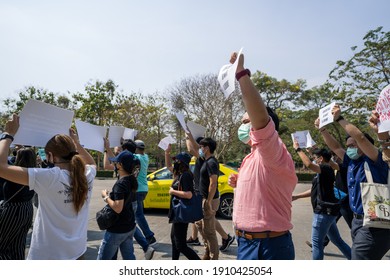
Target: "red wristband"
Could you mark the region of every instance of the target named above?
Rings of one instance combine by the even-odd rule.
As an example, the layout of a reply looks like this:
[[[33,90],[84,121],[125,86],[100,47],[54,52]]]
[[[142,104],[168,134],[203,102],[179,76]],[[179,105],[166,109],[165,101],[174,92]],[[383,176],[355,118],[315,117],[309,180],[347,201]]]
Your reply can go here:
[[[239,80],[239,79],[246,75],[249,75],[247,76],[251,77],[251,73],[249,69],[245,69],[241,71],[237,73],[236,74],[236,78],[238,82]]]

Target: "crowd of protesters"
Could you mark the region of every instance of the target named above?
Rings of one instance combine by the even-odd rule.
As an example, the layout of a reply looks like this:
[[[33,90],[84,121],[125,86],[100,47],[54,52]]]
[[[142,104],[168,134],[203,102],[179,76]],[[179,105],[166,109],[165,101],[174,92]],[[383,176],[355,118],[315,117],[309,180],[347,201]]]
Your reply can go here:
[[[367,181],[364,166],[369,165],[374,182],[387,185],[390,156],[390,133],[378,133],[379,115],[374,111],[370,117],[369,122],[383,149],[376,147],[373,138],[348,121],[337,103],[332,110],[334,121],[348,136],[345,143],[341,143],[324,127],[319,128],[319,120],[313,120],[327,147],[314,149],[307,155],[295,140],[293,147],[305,166],[316,173],[310,189],[299,194],[293,193],[298,182],[293,159],[278,134],[279,122],[277,114],[267,106],[250,78],[251,72],[244,67],[244,54],[232,53],[230,62],[237,65],[236,74],[246,112],[242,117],[242,123],[238,130],[238,138],[252,149],[243,160],[238,173],[230,175],[228,183],[234,189],[233,226],[235,231],[233,236],[225,232],[215,217],[219,202],[218,182],[219,164],[214,155],[217,145],[216,141],[209,137],[194,139],[190,132],[186,134],[188,152],[182,152],[171,159],[170,147],[165,151],[167,168],[172,171],[174,178],[169,194],[179,199],[190,199],[198,190],[203,198],[203,219],[194,223],[206,248],[202,258],[189,246],[197,237],[187,238],[188,223],[177,222],[170,212],[167,222],[171,222],[172,260],[178,260],[181,253],[189,259],[218,260],[220,250],[227,250],[236,239],[238,260],[295,260],[295,250],[292,235],[292,204],[296,199],[311,197],[313,212],[311,240],[312,259],[323,259],[325,246],[329,240],[335,244],[347,259],[358,260],[381,260],[390,248],[390,229],[363,226],[364,215],[360,184]],[[19,148],[10,158],[10,146],[19,128],[19,117],[15,115],[6,124],[0,139],[0,259],[16,260],[29,259],[82,259],[87,247],[87,233],[89,206],[96,170],[96,164],[92,156],[82,146],[75,131],[70,128],[69,135],[59,134],[52,137],[45,146],[45,166],[38,166],[37,155],[33,148]],[[114,225],[106,230],[96,259],[116,259],[120,250],[123,259],[134,260],[134,237],[145,251],[145,259],[152,259],[157,241],[143,212],[143,202],[149,190],[146,177],[149,160],[143,140],[127,140],[113,151],[105,138],[104,168],[116,171],[118,178],[111,191],[103,190],[101,194],[103,200],[121,217]],[[337,228],[337,221],[343,215],[351,230],[352,242],[351,246],[344,241]],[[27,258],[25,254],[27,234],[34,218],[32,237]],[[38,196],[37,213],[33,218],[33,198]],[[195,170],[191,172],[189,165],[192,156],[196,157]],[[217,231],[222,237],[222,247],[218,246]]]

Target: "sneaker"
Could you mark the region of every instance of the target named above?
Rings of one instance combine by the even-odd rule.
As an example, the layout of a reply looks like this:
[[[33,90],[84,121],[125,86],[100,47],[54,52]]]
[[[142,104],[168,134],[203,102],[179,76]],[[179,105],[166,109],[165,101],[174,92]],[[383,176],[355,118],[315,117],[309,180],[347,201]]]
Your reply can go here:
[[[189,245],[200,245],[200,242],[198,238],[194,239],[191,237],[189,237],[186,242],[188,246]]]
[[[145,256],[145,260],[151,260],[153,258],[155,250],[153,247],[149,246],[145,253],[144,252]]]
[[[149,246],[153,246],[153,245],[157,244],[157,242],[154,236],[151,237],[147,239]]]
[[[309,241],[305,241],[306,245],[308,245],[311,249],[312,247],[312,243]]]
[[[223,252],[227,250],[234,241],[235,240],[235,236],[231,237],[229,233],[227,239],[222,239],[222,246],[218,249]]]

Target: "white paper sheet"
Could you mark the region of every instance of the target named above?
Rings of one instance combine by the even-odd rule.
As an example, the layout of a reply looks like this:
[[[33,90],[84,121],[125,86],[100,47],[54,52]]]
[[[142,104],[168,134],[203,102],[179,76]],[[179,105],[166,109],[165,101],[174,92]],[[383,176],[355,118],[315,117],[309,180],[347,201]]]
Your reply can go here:
[[[121,126],[110,126],[108,130],[108,139],[110,143],[110,147],[113,148],[111,147],[121,146],[121,138],[125,139],[123,140],[129,139],[134,140],[135,137],[137,133],[137,130],[132,129],[123,127]]]
[[[184,116],[182,113],[178,112],[176,113],[175,114],[179,122],[186,133],[189,133],[189,131],[188,131]]]
[[[136,136],[138,131],[133,129],[127,128],[125,128],[122,138],[125,139],[129,139],[134,140]]]
[[[296,139],[298,142],[300,148],[306,148],[314,146],[316,144],[314,140],[312,138],[309,131],[307,130],[303,130],[305,131],[297,131],[291,134],[292,138],[292,140]]]
[[[321,128],[328,124],[332,123],[334,118],[333,119],[332,110],[336,103],[334,102],[332,102],[332,103],[319,110],[319,115],[320,121],[319,128]]]
[[[48,141],[56,134],[64,134],[69,135],[69,130],[71,126],[74,114],[74,112],[69,110],[64,109],[36,100],[30,99],[25,105],[19,115],[20,117],[20,127],[14,138],[13,144],[27,145],[39,147],[44,147]]]
[[[206,127],[200,125],[194,122],[190,121],[188,121],[187,124],[188,128],[190,131],[192,135],[195,140],[200,137],[204,137],[206,131]]]
[[[232,64],[223,65],[219,72],[218,78],[221,88],[224,93],[225,97],[227,98],[234,92],[235,88],[235,76],[238,63],[240,54],[242,53],[243,48],[241,48],[239,52],[236,61]]]
[[[108,139],[110,144],[110,148],[118,146],[121,146],[121,139],[123,136],[125,129],[124,127],[118,126],[110,126],[108,130]]]
[[[166,150],[167,150],[169,144],[173,144],[176,143],[176,139],[175,139],[170,135],[168,135],[168,136],[162,139],[161,140],[158,145],[158,147],[159,147],[165,151]]]
[[[387,85],[381,92],[376,106],[376,110],[379,114],[380,122],[378,125],[378,131],[379,133],[387,131],[390,131],[390,85]]]
[[[77,129],[77,132],[79,137],[80,143],[84,148],[93,150],[98,151],[103,153],[104,151],[104,142],[103,138],[106,137],[107,129],[106,127],[102,126],[93,125],[89,123],[78,120],[75,120],[75,124]]]

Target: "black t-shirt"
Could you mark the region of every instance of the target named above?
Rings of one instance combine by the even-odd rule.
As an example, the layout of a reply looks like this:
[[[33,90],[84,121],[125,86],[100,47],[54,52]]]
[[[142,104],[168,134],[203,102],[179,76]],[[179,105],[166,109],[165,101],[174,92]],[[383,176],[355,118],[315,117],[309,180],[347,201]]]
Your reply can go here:
[[[201,193],[203,198],[207,198],[208,197],[210,181],[210,177],[213,175],[219,175],[219,164],[217,160],[214,156],[213,156],[204,161],[204,162],[200,169],[199,189]],[[213,196],[214,199],[219,197],[218,184],[216,190],[214,197]]]
[[[194,179],[193,174],[187,171],[182,174],[176,179],[174,180],[172,184],[172,188],[175,190],[188,191],[194,192]],[[168,214],[169,222],[172,222],[174,219],[172,209],[172,200],[173,196],[171,196],[169,213]],[[184,198],[180,198],[178,199],[182,199]]]
[[[136,194],[132,189],[134,189],[132,185],[133,181],[131,180],[130,176],[126,176],[117,180],[112,189],[112,191],[110,194],[110,199],[115,200],[124,200],[124,205],[122,211],[119,215],[119,219],[116,224],[106,230],[114,233],[123,233],[131,231],[135,226],[135,216],[133,210],[132,203]]]
[[[343,166],[343,164],[338,164],[339,168],[339,169],[336,174],[335,185],[336,187],[345,193],[348,193],[347,176],[348,168]]]
[[[335,179],[335,175],[333,169],[328,165],[320,165],[321,173],[316,175],[312,182],[311,199],[313,210],[315,214],[321,214],[338,215],[339,210],[340,206],[338,199],[334,195],[334,190],[333,190]]]
[[[30,190],[29,191],[29,187],[25,186],[12,182],[6,180],[2,178],[0,178],[0,200],[8,201],[16,192],[17,194],[7,203],[23,202],[30,201],[34,195],[34,191]],[[20,192],[18,192],[20,188],[22,188]]]

